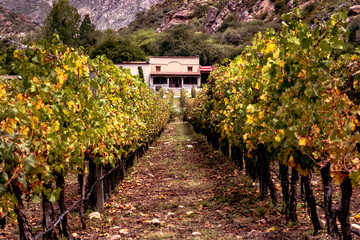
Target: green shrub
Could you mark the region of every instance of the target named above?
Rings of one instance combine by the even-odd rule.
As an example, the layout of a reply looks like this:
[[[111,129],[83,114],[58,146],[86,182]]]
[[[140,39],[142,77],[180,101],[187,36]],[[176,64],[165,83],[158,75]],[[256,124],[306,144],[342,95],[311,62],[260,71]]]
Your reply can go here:
[[[287,0],[279,0],[281,1],[277,1],[274,5],[275,9],[275,13],[280,14],[280,15],[287,12],[289,10],[289,6],[287,4]]]
[[[185,106],[186,96],[186,90],[183,88],[181,88],[180,97],[180,103],[181,107],[184,107]]]
[[[191,94],[192,98],[195,98],[197,94],[197,92],[194,86],[191,88]]]
[[[158,95],[159,93],[160,98],[163,98],[165,94],[165,92],[163,88],[160,88],[157,93]]]

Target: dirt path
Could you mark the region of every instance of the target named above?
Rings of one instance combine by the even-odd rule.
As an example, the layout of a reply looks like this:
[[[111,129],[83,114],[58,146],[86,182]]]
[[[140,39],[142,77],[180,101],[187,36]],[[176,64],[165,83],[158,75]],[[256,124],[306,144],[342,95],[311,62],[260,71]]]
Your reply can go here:
[[[269,201],[261,201],[258,197],[257,191],[252,182],[234,167],[232,163],[224,159],[222,155],[210,147],[203,136],[194,133],[189,123],[177,121],[170,124],[158,140],[142,158],[138,159],[129,176],[121,183],[118,191],[108,200],[105,211],[101,213],[101,219],[94,218],[88,221],[87,231],[73,230],[81,239],[289,239],[302,238],[311,235],[311,226],[306,224],[298,226],[296,232],[286,226],[280,213]]]
[[[268,199],[261,200],[256,185],[235,167],[233,163],[225,159],[220,152],[213,149],[202,135],[196,134],[189,123],[178,120],[169,124],[160,138],[154,143],[143,157],[137,160],[134,167],[130,169],[127,177],[120,183],[119,187],[107,201],[105,209],[98,216],[92,217],[95,213],[87,212],[87,228],[82,231],[78,212],[72,212],[69,216],[70,225],[74,239],[179,239],[328,239],[324,229],[321,234],[312,237],[312,226],[303,201],[298,200],[298,224],[286,225],[282,212],[281,198],[276,206]],[[36,228],[41,228],[41,212],[40,205],[29,204],[29,221]],[[17,224],[14,222],[0,231],[0,239],[18,239]],[[75,175],[69,190],[73,199],[77,199],[77,183]],[[358,210],[360,193],[354,193],[353,209]],[[313,184],[315,188],[320,188],[319,179],[314,179]],[[274,178],[278,193],[280,189],[279,180]],[[319,202],[321,201],[320,189],[316,194]],[[180,99],[175,99],[174,106],[178,107]]]

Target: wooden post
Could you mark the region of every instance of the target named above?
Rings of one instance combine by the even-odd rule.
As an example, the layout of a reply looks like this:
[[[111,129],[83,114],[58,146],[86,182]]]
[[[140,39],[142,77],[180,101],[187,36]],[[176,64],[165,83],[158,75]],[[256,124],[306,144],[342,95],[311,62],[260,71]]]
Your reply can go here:
[[[95,207],[100,210],[104,208],[104,193],[103,180],[100,180],[95,186],[96,205]],[[97,164],[96,166],[95,173],[95,177],[96,181],[102,177],[102,164]]]

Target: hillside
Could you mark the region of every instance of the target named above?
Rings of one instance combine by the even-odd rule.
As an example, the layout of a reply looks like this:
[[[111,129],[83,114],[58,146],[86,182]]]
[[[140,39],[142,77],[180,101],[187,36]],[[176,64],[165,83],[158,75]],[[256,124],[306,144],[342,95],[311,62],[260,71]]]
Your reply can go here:
[[[296,7],[302,10],[304,20],[310,23],[316,19],[321,20],[327,17],[331,13],[341,8],[348,8],[360,3],[358,1],[344,0],[319,1],[293,0],[224,0],[220,1],[206,0],[195,0],[175,1],[168,0],[153,6],[149,11],[137,14],[137,18],[129,25],[130,29],[135,30],[143,28],[154,28],[159,33],[176,25],[183,24],[191,25],[198,31],[211,34],[224,31],[230,27],[234,28],[243,22],[261,21],[261,25],[278,22],[282,14],[287,12]]]
[[[98,29],[103,30],[110,28],[116,30],[129,24],[134,19],[137,12],[143,11],[149,9],[154,4],[161,2],[163,0],[88,0],[69,0],[70,4],[78,9],[79,12],[82,17],[89,14],[92,21]],[[8,9],[17,13],[23,14],[31,19],[41,25],[49,12],[50,12],[52,5],[52,0],[10,0],[2,1],[0,0],[0,4],[1,4]]]
[[[23,15],[12,12],[7,10],[7,9],[0,5],[0,36],[2,37],[6,37],[12,35],[22,36],[29,32],[34,30],[37,25],[37,24],[33,22],[28,18]]]

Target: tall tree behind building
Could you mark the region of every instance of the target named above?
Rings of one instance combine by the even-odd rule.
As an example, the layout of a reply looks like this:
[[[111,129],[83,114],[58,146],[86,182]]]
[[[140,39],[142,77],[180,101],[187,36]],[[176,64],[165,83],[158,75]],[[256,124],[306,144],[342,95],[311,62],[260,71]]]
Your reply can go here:
[[[92,24],[89,14],[86,14],[80,26],[79,31],[79,43],[81,46],[88,47],[95,44],[96,43],[95,32],[95,26],[96,25]]]
[[[60,0],[58,1],[54,1],[53,6],[48,16],[46,17],[44,25],[44,37],[48,40],[52,40],[54,34],[58,34],[60,39],[66,44],[70,46],[76,46],[79,33],[79,27],[81,22],[81,18],[76,8],[71,6],[70,5],[68,0]]]

